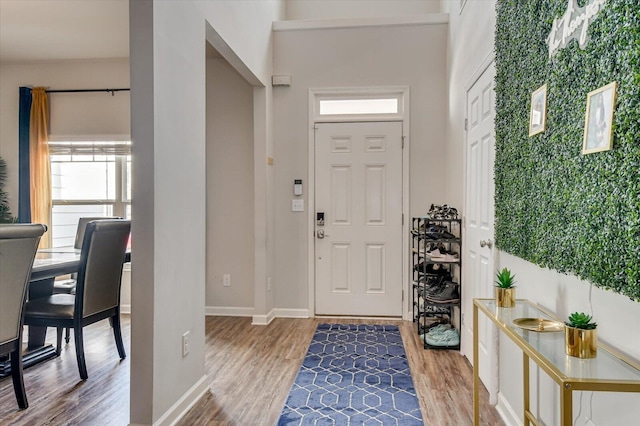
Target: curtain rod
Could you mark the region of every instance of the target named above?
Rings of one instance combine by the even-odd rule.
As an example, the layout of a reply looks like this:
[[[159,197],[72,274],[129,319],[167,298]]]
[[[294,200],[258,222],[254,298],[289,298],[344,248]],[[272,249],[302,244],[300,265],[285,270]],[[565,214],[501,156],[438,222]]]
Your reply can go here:
[[[112,89],[106,88],[108,89],[78,89],[56,90],[45,90],[46,93],[77,93],[98,92],[102,92],[111,93],[112,96],[114,96],[115,92],[126,91],[130,91],[130,88],[120,88]]]

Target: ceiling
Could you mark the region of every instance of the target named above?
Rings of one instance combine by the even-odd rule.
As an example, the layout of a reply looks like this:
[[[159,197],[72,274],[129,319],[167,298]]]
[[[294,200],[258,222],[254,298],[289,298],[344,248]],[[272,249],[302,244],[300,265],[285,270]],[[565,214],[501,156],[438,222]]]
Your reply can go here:
[[[97,59],[112,58],[129,58],[129,0],[0,0],[0,62],[48,60]]]

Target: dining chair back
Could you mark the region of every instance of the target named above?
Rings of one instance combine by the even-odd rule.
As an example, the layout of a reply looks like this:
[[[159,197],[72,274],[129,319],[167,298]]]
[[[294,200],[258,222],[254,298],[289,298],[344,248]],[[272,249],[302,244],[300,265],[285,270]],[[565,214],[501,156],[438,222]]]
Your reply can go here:
[[[126,357],[120,326],[120,293],[122,269],[126,254],[131,224],[130,220],[115,219],[92,221],[87,225],[82,244],[75,295],[67,294],[54,294],[50,296],[28,301],[26,305],[25,324],[34,326],[57,327],[57,345],[56,352],[61,353],[62,328],[73,328],[77,361],[80,375],[84,381],[88,378],[84,352],[83,327],[104,319],[110,319],[112,326],[117,349],[121,359]]]
[[[30,275],[40,238],[46,230],[46,226],[39,224],[9,224],[0,226],[0,355],[10,354],[10,365],[16,399],[20,408],[27,408],[28,404],[22,376],[22,333],[24,313],[24,307]]]
[[[83,317],[87,318],[107,310],[119,307],[122,270],[130,231],[130,220],[100,220],[88,223],[82,246],[88,245],[87,250],[82,250],[77,280],[76,297],[76,308],[82,313]]]
[[[118,219],[122,219],[116,216],[114,217],[79,217],[78,224],[76,232],[74,244],[74,248],[78,249],[82,249],[82,246],[87,225],[92,221],[99,220]]]
[[[122,219],[119,217],[79,217],[74,244],[74,249],[81,249],[87,225],[89,222],[97,220]],[[70,278],[64,279],[59,279],[54,282],[53,293],[59,293],[71,294],[75,293],[76,287],[76,282],[77,274],[73,273]],[[69,332],[67,329],[66,341],[69,342]]]

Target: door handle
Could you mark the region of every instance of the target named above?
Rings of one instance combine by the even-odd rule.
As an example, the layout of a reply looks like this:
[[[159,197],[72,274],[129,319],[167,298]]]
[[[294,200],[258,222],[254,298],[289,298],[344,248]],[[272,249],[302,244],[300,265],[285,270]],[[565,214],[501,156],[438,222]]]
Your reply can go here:
[[[485,247],[492,248],[493,243],[492,242],[489,238],[488,240],[481,240],[480,243],[480,247]]]
[[[329,237],[329,235],[325,233],[324,229],[318,229],[316,233],[318,239],[324,239],[325,237]]]

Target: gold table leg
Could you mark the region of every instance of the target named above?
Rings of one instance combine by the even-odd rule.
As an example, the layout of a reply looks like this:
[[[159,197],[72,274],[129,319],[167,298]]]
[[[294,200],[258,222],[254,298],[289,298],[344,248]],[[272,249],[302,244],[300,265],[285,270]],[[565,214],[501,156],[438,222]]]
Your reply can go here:
[[[530,371],[529,358],[527,354],[523,352],[523,383],[524,413],[524,426],[530,426],[530,421],[528,415],[530,411]]]
[[[572,426],[572,388],[570,383],[563,383],[560,390],[561,394],[560,408],[561,410],[561,426]]]
[[[473,413],[474,425],[476,426],[480,425],[479,420],[479,386],[480,382],[479,375],[479,365],[478,324],[478,307],[474,302],[473,307]]]

